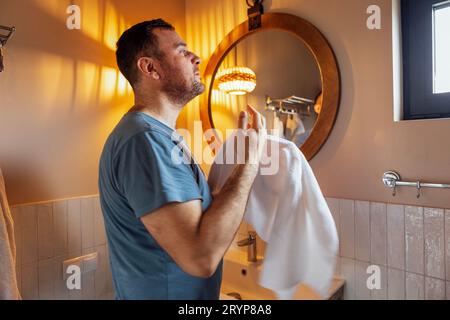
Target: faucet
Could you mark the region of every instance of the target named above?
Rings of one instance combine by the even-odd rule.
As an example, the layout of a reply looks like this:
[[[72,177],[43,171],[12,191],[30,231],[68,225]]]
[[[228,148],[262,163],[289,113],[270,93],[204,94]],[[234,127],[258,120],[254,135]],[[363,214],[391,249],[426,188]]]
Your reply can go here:
[[[250,262],[257,262],[257,254],[256,239],[256,235],[257,235],[255,231],[249,231],[248,233],[248,237],[245,239],[238,241],[237,246],[242,247],[247,246],[247,260]]]

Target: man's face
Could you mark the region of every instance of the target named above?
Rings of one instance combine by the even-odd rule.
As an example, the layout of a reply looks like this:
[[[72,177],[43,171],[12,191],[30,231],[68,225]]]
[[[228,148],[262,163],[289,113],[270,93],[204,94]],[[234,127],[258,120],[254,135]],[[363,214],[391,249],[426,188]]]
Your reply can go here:
[[[186,44],[175,31],[159,29],[154,31],[158,38],[159,44],[159,49],[162,55],[162,59],[160,59],[160,73],[162,84],[162,89],[173,102],[184,105],[197,96],[203,93],[205,89],[205,85],[201,82],[201,78],[199,70],[200,58],[188,50]]]

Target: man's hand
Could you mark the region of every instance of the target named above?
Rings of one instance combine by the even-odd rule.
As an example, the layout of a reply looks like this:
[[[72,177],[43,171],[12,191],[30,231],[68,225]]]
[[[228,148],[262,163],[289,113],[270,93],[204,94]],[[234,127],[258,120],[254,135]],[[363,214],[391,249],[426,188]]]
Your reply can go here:
[[[258,167],[262,156],[267,134],[266,124],[266,120],[264,116],[254,109],[252,106],[248,105],[247,107],[247,111],[242,111],[239,118],[238,128],[241,130],[245,137],[245,164],[253,165]],[[235,144],[236,148],[238,144]],[[235,150],[237,152],[239,151]]]

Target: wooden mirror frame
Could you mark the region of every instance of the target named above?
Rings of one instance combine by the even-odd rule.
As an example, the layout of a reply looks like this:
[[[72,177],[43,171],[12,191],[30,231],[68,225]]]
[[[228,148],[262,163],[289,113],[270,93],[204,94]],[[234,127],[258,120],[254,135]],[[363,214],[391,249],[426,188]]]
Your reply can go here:
[[[300,149],[308,161],[316,155],[328,138],[334,125],[337,115],[339,107],[341,86],[338,65],[333,51],[327,40],[316,27],[309,22],[301,18],[294,15],[282,13],[266,13],[262,15],[262,27],[249,31],[249,25],[248,20],[239,25],[224,38],[212,55],[207,65],[204,75],[204,79],[207,90],[206,94],[202,94],[200,102],[200,115],[204,132],[210,132],[214,135],[207,140],[209,145],[214,149],[214,145],[221,144],[221,141],[215,129],[211,109],[211,99],[213,87],[213,81],[222,62],[229,52],[240,42],[249,36],[255,33],[276,29],[290,32],[300,39],[309,49],[315,58],[319,68],[322,82],[322,87],[323,99],[321,112],[310,135]]]

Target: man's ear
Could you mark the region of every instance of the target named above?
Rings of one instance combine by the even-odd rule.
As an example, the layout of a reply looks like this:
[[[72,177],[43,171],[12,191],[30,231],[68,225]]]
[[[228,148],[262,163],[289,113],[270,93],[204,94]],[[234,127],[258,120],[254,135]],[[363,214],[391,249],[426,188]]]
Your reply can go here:
[[[137,67],[140,72],[146,77],[152,78],[152,79],[156,80],[160,79],[160,75],[159,74],[155,68],[155,60],[151,58],[147,57],[142,57],[138,59],[137,63]]]

